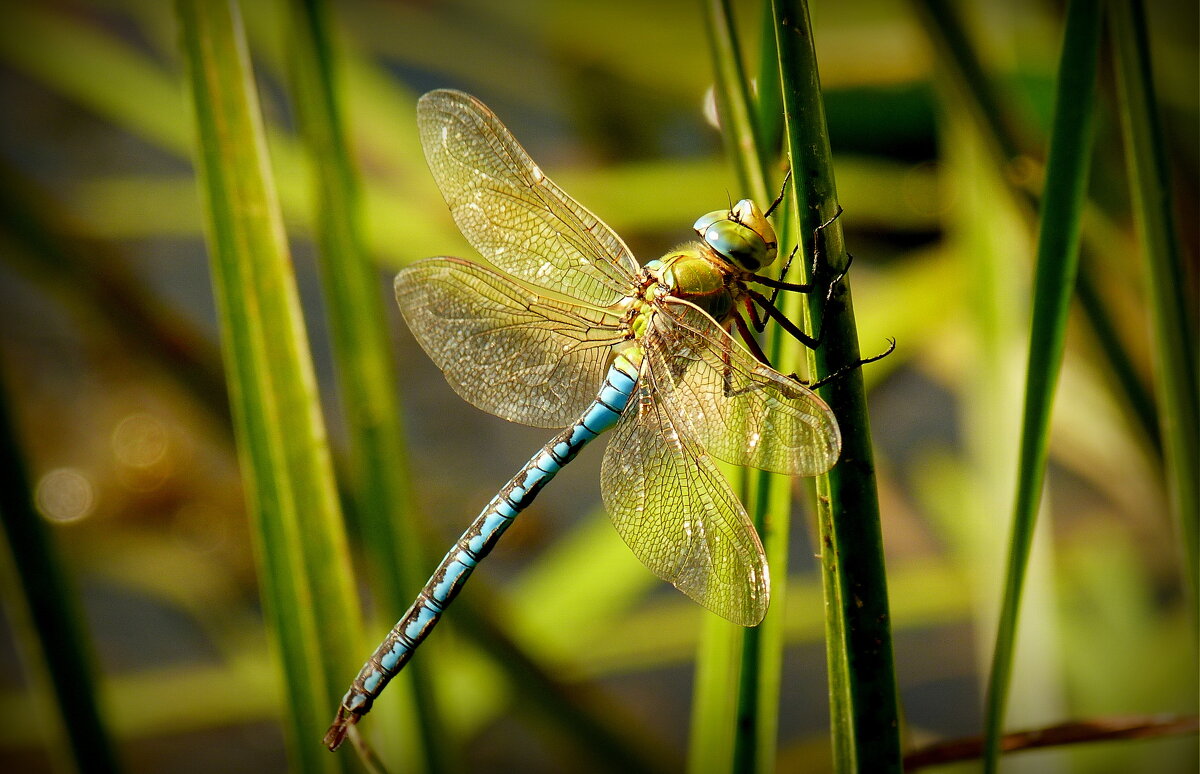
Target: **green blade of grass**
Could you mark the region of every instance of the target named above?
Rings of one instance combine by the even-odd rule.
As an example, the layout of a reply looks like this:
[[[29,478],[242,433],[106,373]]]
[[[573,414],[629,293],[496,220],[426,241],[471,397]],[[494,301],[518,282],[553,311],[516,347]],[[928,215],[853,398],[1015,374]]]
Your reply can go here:
[[[757,630],[744,632],[743,637],[751,680],[743,677],[738,720],[752,712],[757,719],[743,744],[754,744],[754,751],[735,748],[735,764],[745,761],[747,771],[774,772],[777,768],[779,714],[783,674],[783,655],[787,637],[788,605],[789,542],[793,501],[792,480],[788,477],[757,470],[750,470],[747,505],[762,539],[772,577],[781,579],[772,588],[772,606]],[[799,372],[802,348],[778,326],[771,326],[766,333],[765,352],[777,369],[786,374]],[[786,207],[777,216],[780,247],[799,243]],[[803,299],[799,294],[785,294],[779,300],[778,306],[788,318],[795,321],[801,319]],[[782,109],[774,120],[782,133]],[[802,488],[812,498],[814,490],[810,485]],[[773,47],[768,52],[777,63]]]
[[[1010,683],[1020,601],[1046,468],[1050,412],[1062,360],[1069,303],[1076,276],[1082,211],[1085,200],[1093,134],[1093,120],[1100,27],[1099,0],[1072,0],[1067,12],[1038,236],[1030,341],[1017,475],[1017,485],[1004,591],[989,682],[985,724],[985,771],[996,772]]]
[[[358,269],[348,264],[364,260],[356,208],[361,194],[346,146],[346,135],[338,111],[332,70],[308,71],[297,91],[301,99],[300,124],[314,146],[319,180],[318,204],[323,276],[331,311],[336,356],[341,360],[343,401],[360,404],[346,410],[353,428],[356,411],[364,425],[361,429],[361,457],[354,462],[365,544],[370,552],[382,607],[403,611],[425,579],[424,573],[438,557],[422,552],[412,524],[396,526],[395,512],[411,511],[410,494],[403,472],[409,463],[400,444],[399,412],[390,378],[381,374],[391,373],[382,310],[374,320],[375,298],[367,296],[377,290],[365,263]],[[618,770],[653,771],[670,769],[659,761],[654,747],[610,718],[611,714],[580,685],[567,686],[542,662],[535,659],[507,634],[492,611],[466,597],[456,600],[455,622],[494,659],[524,703],[537,711],[541,718],[562,729],[582,751],[603,750],[603,758]],[[417,687],[415,709],[419,716],[428,770],[452,770],[454,754],[434,731],[439,715],[430,709],[429,692]],[[434,649],[408,665],[403,673],[429,674],[438,654]],[[304,23],[323,17],[320,4],[305,0]],[[306,49],[315,60],[331,58],[327,42]],[[348,384],[369,377],[375,385]],[[390,688],[374,712],[381,709],[394,688]],[[304,47],[311,45],[302,39],[312,31],[296,37]],[[322,94],[303,94],[315,88]],[[313,25],[327,29],[327,21]]]
[[[784,626],[785,583],[773,583],[771,607],[761,625],[743,630],[716,619],[706,620],[698,653],[689,757],[691,771],[773,771],[775,767]],[[706,3],[706,21],[715,69],[717,104],[728,157],[733,163],[743,191],[764,207],[772,198],[767,186],[762,132],[754,116],[762,116],[763,107],[754,105],[744,70],[730,3],[718,0]],[[774,578],[787,577],[787,542],[790,524],[790,480],[785,477],[730,467],[726,474],[741,491],[743,500],[763,543]],[[773,327],[767,346],[778,364],[781,341],[778,329]],[[778,115],[765,120],[773,127],[781,124]],[[763,52],[773,54],[774,45],[766,45]],[[778,69],[774,56],[771,65]]]
[[[738,729],[737,723],[739,683],[745,679],[744,642],[738,627],[714,615],[703,615],[701,633],[697,648],[689,729],[687,762],[689,774],[707,774],[731,770]],[[746,96],[736,38],[730,26],[728,4],[718,0],[708,0],[704,5],[706,28],[714,70],[714,84],[717,112],[722,128],[721,135],[727,158],[734,163],[740,185],[746,186],[750,177],[762,181],[761,170],[748,168],[743,162],[747,151],[754,153],[755,139],[748,120]],[[745,470],[736,466],[719,463],[722,472],[735,490],[743,491],[746,483]]]
[[[1200,495],[1196,473],[1200,465],[1197,431],[1200,421],[1196,353],[1195,311],[1188,311],[1170,176],[1154,90],[1144,7],[1140,0],[1108,3],[1128,172],[1130,180],[1135,228],[1146,265],[1150,303],[1156,387],[1159,407],[1158,411],[1172,510],[1184,548],[1186,572],[1192,593],[1193,613],[1200,598]]]
[[[284,716],[292,767],[302,771],[335,770],[350,758],[330,756],[320,745],[321,734],[345,687],[343,671],[355,661],[360,629],[350,566],[308,345],[277,200],[269,173],[262,122],[237,6],[221,0],[181,0],[178,4],[183,48],[196,126],[196,163],[207,213],[209,251],[240,459],[242,465],[265,612],[284,671],[287,708]]]
[[[715,85],[719,115],[727,154],[734,165],[744,192],[763,206],[769,201],[762,154],[753,116],[754,108],[751,100],[748,80],[745,74],[733,16],[728,0],[708,0],[705,5],[706,29],[708,33],[716,77]]]
[[[754,703],[748,704],[757,686],[757,628],[745,630],[714,615],[705,615],[697,652],[689,736],[688,769],[693,774],[733,770],[752,771],[753,738],[758,724]],[[716,104],[727,158],[732,162],[741,188],[760,202],[766,187],[751,117],[751,103],[729,3],[724,0],[709,0],[704,4],[706,27],[714,69]],[[721,470],[745,502],[751,478],[743,467],[721,464]]]
[[[301,132],[310,150],[315,184],[315,228],[342,408],[348,425],[352,498],[369,560],[371,587],[377,590],[379,612],[389,620],[404,610],[424,580],[409,474],[409,460],[400,424],[401,416],[382,294],[382,285],[363,245],[360,181],[348,147],[329,7],[323,0],[294,0],[291,4],[293,24],[291,67]],[[385,710],[406,692],[409,709],[404,747],[408,770],[420,759],[426,771],[435,772],[447,769],[439,757],[445,749],[437,740],[438,719],[429,672],[430,662],[419,660],[406,667],[375,710]],[[356,663],[345,665],[348,686]]]
[[[65,737],[66,754],[53,750],[50,757],[56,761],[68,755],[76,772],[101,774],[120,771],[113,741],[110,737],[99,699],[91,643],[79,607],[78,595],[69,580],[47,525],[35,511],[30,483],[7,404],[6,390],[0,389],[0,488],[0,526],[3,530],[0,549],[7,557],[2,578],[6,593],[13,587],[9,607],[12,629],[29,634],[21,639],[28,643],[27,664],[38,666],[33,682],[48,684],[54,697],[54,708]]]
[[[954,90],[943,85],[939,90],[945,106],[938,143],[943,152],[956,194],[945,224],[948,255],[970,256],[969,260],[954,259],[964,273],[962,289],[938,291],[960,295],[965,307],[962,318],[973,342],[960,356],[964,383],[959,401],[968,463],[948,481],[926,480],[920,489],[930,493],[930,512],[936,514],[939,537],[965,576],[976,602],[970,619],[978,637],[989,645],[999,612],[1008,522],[995,514],[1009,512],[1019,439],[1022,375],[1013,360],[1024,352],[1034,250],[1019,207],[1009,195],[964,102]],[[1014,668],[1039,677],[1015,684],[1009,707],[1027,726],[1053,722],[1063,713],[1064,687],[1057,668],[1064,658],[1056,627],[1058,596],[1053,580],[1055,547],[1048,543],[1030,556],[1029,585],[1038,593],[1027,595]],[[991,653],[985,646],[976,653],[978,673],[986,676]]]
[[[782,141],[783,119],[782,94],[779,81],[779,63],[774,31],[774,18],[770,3],[763,3],[761,12],[759,68],[756,77],[756,98],[755,125],[760,155],[765,158],[777,159]]]
[[[973,114],[974,123],[1009,189],[1032,224],[1040,207],[1039,195],[1030,188],[1030,162],[1011,115],[975,53],[958,13],[946,0],[915,0],[914,6],[938,57],[939,70],[946,73]],[[1108,360],[1116,388],[1125,394],[1128,406],[1152,444],[1158,445],[1158,422],[1154,404],[1126,346],[1111,322],[1114,316],[1104,300],[1090,269],[1091,262],[1084,261],[1076,279],[1078,300],[1099,345]],[[1112,240],[1105,240],[1096,229],[1084,228],[1084,243],[1094,255],[1113,248]]]
[[[38,4],[17,4],[5,9],[5,22],[0,31],[0,54],[10,65],[84,104],[98,115],[130,128],[151,143],[181,155],[187,154],[191,145],[186,118],[177,107],[182,105],[180,84],[165,67],[155,64],[152,58],[115,36],[104,35],[63,10]]]
[[[825,386],[820,392],[837,417],[844,437],[841,459],[827,475],[817,479],[819,532],[823,543],[821,561],[825,584],[827,645],[834,758],[836,771],[899,772],[901,763],[897,698],[881,532],[867,411],[861,371],[855,369]],[[793,206],[800,233],[807,236],[839,210],[812,31],[806,3],[773,2],[785,120],[785,136],[792,169]],[[860,358],[848,280],[827,303],[816,293],[808,298],[809,330],[823,329],[823,345],[810,354],[811,374],[830,374]],[[835,221],[824,231],[822,271],[835,272],[844,269],[847,259],[840,221]]]

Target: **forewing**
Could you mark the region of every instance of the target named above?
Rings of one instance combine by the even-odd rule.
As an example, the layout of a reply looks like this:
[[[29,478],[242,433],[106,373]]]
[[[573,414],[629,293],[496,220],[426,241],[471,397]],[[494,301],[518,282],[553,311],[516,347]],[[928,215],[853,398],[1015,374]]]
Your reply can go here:
[[[432,258],[412,264],[397,275],[394,288],[398,304],[415,337],[460,396],[480,409],[512,421],[543,427],[562,427],[571,424],[592,401],[603,379],[611,345],[622,338],[615,317],[543,297],[482,266],[454,258]]]
[[[621,537],[648,568],[706,608],[739,625],[752,626],[761,622],[769,603],[769,573],[762,545],[746,512],[711,459],[689,441],[683,427],[653,395],[652,375],[646,375],[634,400],[611,437],[602,464],[602,492],[605,505]]]
[[[461,232],[489,263],[524,282],[606,308],[627,294],[634,285],[639,268],[625,244],[612,230],[548,179],[493,113],[477,99],[458,91],[440,90],[423,95],[418,104],[418,125],[428,164]]]
[[[828,406],[810,390],[755,359],[706,313],[686,302],[663,303],[646,339],[646,358],[663,397],[685,424],[689,433],[709,454],[731,463],[789,475],[819,475],[832,467],[840,455],[841,439],[837,422]]]

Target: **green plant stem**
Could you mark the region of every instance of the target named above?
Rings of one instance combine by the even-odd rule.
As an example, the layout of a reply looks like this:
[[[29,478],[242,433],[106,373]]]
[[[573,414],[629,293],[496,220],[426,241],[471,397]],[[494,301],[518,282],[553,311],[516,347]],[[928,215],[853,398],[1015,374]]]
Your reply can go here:
[[[954,6],[944,0],[915,0],[913,4],[938,57],[939,68],[950,77],[971,113],[982,140],[989,151],[1012,195],[1029,221],[1034,222],[1040,209],[1040,196],[1030,188],[1030,160],[1023,151],[1025,147],[1001,98],[976,55]],[[1148,439],[1157,448],[1159,442],[1158,419],[1153,401],[1126,347],[1111,322],[1112,316],[1089,269],[1090,262],[1084,261],[1076,278],[1078,300],[1100,348],[1108,360],[1116,388],[1125,394],[1128,406]],[[1096,236],[1089,237],[1086,228],[1083,237],[1094,253],[1106,248]]]
[[[759,702],[764,679],[778,683],[778,672],[771,676],[762,674],[763,647],[782,647],[782,639],[770,645],[764,641],[762,626],[743,629],[718,621],[705,626],[702,643],[698,652],[696,688],[694,692],[690,764],[692,771],[756,771],[767,762],[760,760],[760,751],[769,750],[767,761],[773,761],[773,739],[777,722],[777,706],[765,707]],[[767,199],[766,179],[748,80],[745,73],[733,13],[728,0],[707,0],[705,18],[715,72],[716,100],[727,157],[731,159],[743,192],[760,203]],[[727,466],[726,475],[738,491],[764,544],[768,538],[766,528],[767,482],[748,470]],[[782,610],[781,600],[772,594],[772,611]],[[772,744],[762,744],[763,730],[770,730]],[[771,539],[781,539],[777,532]]]
[[[844,437],[840,462],[825,476],[817,479],[819,524],[826,603],[827,652],[829,657],[832,727],[835,771],[899,772],[901,763],[898,708],[882,540],[867,410],[861,372],[856,369],[822,388],[821,393],[837,417]],[[807,236],[839,211],[812,31],[806,4],[773,0],[787,143],[795,195],[792,201],[801,234]],[[809,330],[824,329],[823,345],[810,355],[814,375],[829,374],[860,358],[848,280],[843,280],[827,306],[819,293],[808,297]],[[841,223],[836,219],[824,232],[821,247],[823,261],[813,282],[844,268],[847,260]]]
[[[716,89],[718,109],[728,156],[732,160],[744,192],[758,202],[769,201],[762,154],[755,129],[754,108],[744,68],[729,0],[707,0],[705,16],[716,74]]]
[[[1181,538],[1194,615],[1200,602],[1200,495],[1198,488],[1200,410],[1197,405],[1200,388],[1197,377],[1195,310],[1188,311],[1170,175],[1154,91],[1144,6],[1141,0],[1122,0],[1108,4],[1122,122],[1137,237],[1146,263],[1147,284],[1150,300],[1156,391],[1172,512]]]
[[[739,697],[739,720],[745,712],[755,712],[755,733],[745,741],[756,746],[743,770],[770,773],[777,769],[779,711],[782,683],[789,569],[789,541],[793,492],[790,478],[752,469],[748,474],[747,506],[761,536],[773,577],[772,608],[759,626],[743,633],[744,649],[754,660],[747,659],[746,670],[758,676],[752,683],[742,678],[744,696]],[[777,326],[771,326],[766,335],[765,351],[771,360],[783,373],[795,373],[801,348]],[[781,245],[797,241],[788,216],[791,210],[784,207],[777,215],[778,234],[791,234],[786,240],[781,237]],[[800,320],[801,296],[789,293],[780,306],[789,319]],[[741,760],[735,746],[735,764]],[[785,353],[785,340],[792,345]]]
[[[707,626],[698,658],[691,763],[694,770],[774,771],[782,670],[783,626],[787,570],[787,541],[790,530],[791,491],[789,478],[735,468],[729,479],[739,486],[742,499],[761,538],[774,578],[770,610],[761,625],[731,632],[719,622]],[[720,0],[706,2],[706,20],[716,73],[717,105],[728,153],[745,193],[763,206],[774,197],[767,187],[766,141],[776,148],[782,123],[773,30],[766,12],[769,43],[764,42],[760,71],[772,75],[761,80],[775,88],[759,92],[760,103],[756,105],[745,73],[730,3]],[[777,364],[783,347],[780,331],[774,326],[768,335],[767,348]],[[765,115],[774,106],[774,115]]]
[[[1020,599],[1045,475],[1051,406],[1061,365],[1069,304],[1078,265],[1080,223],[1085,200],[1090,159],[1100,25],[1099,0],[1074,0],[1068,5],[1039,230],[1030,341],[1013,522],[1005,586],[988,689],[985,726],[985,772],[996,772],[1010,685]]]
[[[779,60],[774,31],[775,22],[770,3],[763,3],[760,24],[760,52],[756,96],[755,127],[759,151],[764,160],[778,158],[781,148],[783,129],[783,115],[782,96],[779,79]]]
[[[273,181],[270,176],[260,111],[238,8],[227,0],[181,0],[178,4],[182,43],[196,126],[196,164],[207,213],[209,251],[237,439],[267,621],[283,666],[287,699],[285,718],[291,765],[298,771],[326,771],[349,765],[351,757],[328,755],[318,741],[345,687],[343,670],[359,656],[360,624],[351,582],[352,575],[302,315]]]
[[[348,427],[353,505],[362,531],[362,543],[368,554],[372,587],[378,591],[378,609],[388,621],[400,614],[423,583],[423,553],[418,542],[407,452],[400,423],[401,414],[379,277],[364,248],[361,209],[361,184],[350,153],[343,121],[330,9],[326,0],[292,0],[295,53],[291,64],[301,128],[314,168],[316,233],[342,407]],[[411,691],[412,718],[417,727],[416,739],[406,741],[418,747],[426,772],[445,771],[444,746],[438,740],[440,724],[427,661],[419,660],[409,665],[390,688],[389,695]],[[347,685],[359,664],[347,664]]]
[[[90,637],[83,620],[77,593],[69,579],[46,522],[35,511],[29,479],[7,403],[7,391],[0,388],[0,525],[4,529],[0,549],[7,557],[5,564],[13,570],[4,572],[5,587],[11,579],[19,587],[20,599],[11,599],[14,615],[9,624],[18,632],[25,618],[28,622],[30,648],[38,652],[27,654],[26,663],[40,667],[40,676],[51,687],[55,709],[65,735],[65,746],[75,770],[84,774],[116,772],[120,770],[115,749],[101,709]]]

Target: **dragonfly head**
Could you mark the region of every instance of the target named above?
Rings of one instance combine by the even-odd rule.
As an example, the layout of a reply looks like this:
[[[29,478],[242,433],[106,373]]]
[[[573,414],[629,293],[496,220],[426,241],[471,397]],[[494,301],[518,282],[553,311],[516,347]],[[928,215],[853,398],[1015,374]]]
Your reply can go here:
[[[694,228],[707,245],[729,262],[747,271],[757,272],[775,261],[777,254],[777,239],[775,231],[757,205],[750,198],[738,201],[730,210],[719,210],[706,214],[696,221]]]

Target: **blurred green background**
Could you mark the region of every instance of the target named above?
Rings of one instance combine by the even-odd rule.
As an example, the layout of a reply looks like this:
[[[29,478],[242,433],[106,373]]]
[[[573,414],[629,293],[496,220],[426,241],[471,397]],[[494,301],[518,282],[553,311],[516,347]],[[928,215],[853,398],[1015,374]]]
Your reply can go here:
[[[102,680],[102,703],[129,771],[284,771],[280,681],[263,628],[250,538],[229,420],[192,154],[192,129],[172,5],[148,0],[4,3],[0,31],[0,372],[35,497],[78,589]],[[1034,228],[990,158],[913,2],[814,3],[812,10],[864,353],[898,339],[896,354],[867,368],[906,735],[910,745],[978,733],[1010,519],[1025,356]],[[368,246],[385,296],[398,267],[429,254],[474,255],[453,226],[417,146],[414,99],[429,88],[457,87],[485,100],[558,184],[616,229],[643,262],[686,239],[695,217],[742,196],[705,109],[712,71],[698,3],[394,2],[352,0],[333,4],[348,126],[364,180]],[[1105,47],[1083,260],[1113,331],[1107,342],[1081,312],[1073,315],[1052,432],[1050,473],[1026,596],[1009,728],[1031,728],[1071,718],[1197,711],[1194,601],[1187,601],[1180,541],[1169,516],[1152,400],[1144,270],[1132,229],[1117,102]],[[520,519],[464,595],[497,612],[512,638],[568,685],[596,693],[617,719],[654,741],[674,767],[684,761],[699,610],[641,567],[609,526],[598,501],[599,450],[587,450]],[[415,344],[388,300],[419,517],[434,546],[446,546],[548,433],[504,423],[460,402]],[[534,712],[450,616],[421,652],[437,665],[446,732],[465,771],[564,771],[599,765],[552,722]],[[279,2],[247,0],[242,8],[334,455],[346,445],[311,237],[312,196],[289,95],[289,22]],[[960,9],[972,41],[1029,156],[1026,181],[1036,181],[1044,152],[1061,31],[1061,7],[1032,1],[967,3]],[[829,766],[821,600],[809,514],[797,506],[780,730],[779,770],[820,772]],[[1161,117],[1168,143],[1191,309],[1196,301],[1198,118],[1197,8],[1194,3],[1147,3]],[[21,614],[10,604],[0,627],[0,770],[51,770],[56,733],[46,694],[29,680]],[[1025,755],[1013,771],[1197,771],[1194,736]],[[363,657],[403,610],[370,610]],[[1105,353],[1114,336],[1129,357],[1130,373],[1118,376]],[[742,33],[757,33],[758,5],[746,3]]]

